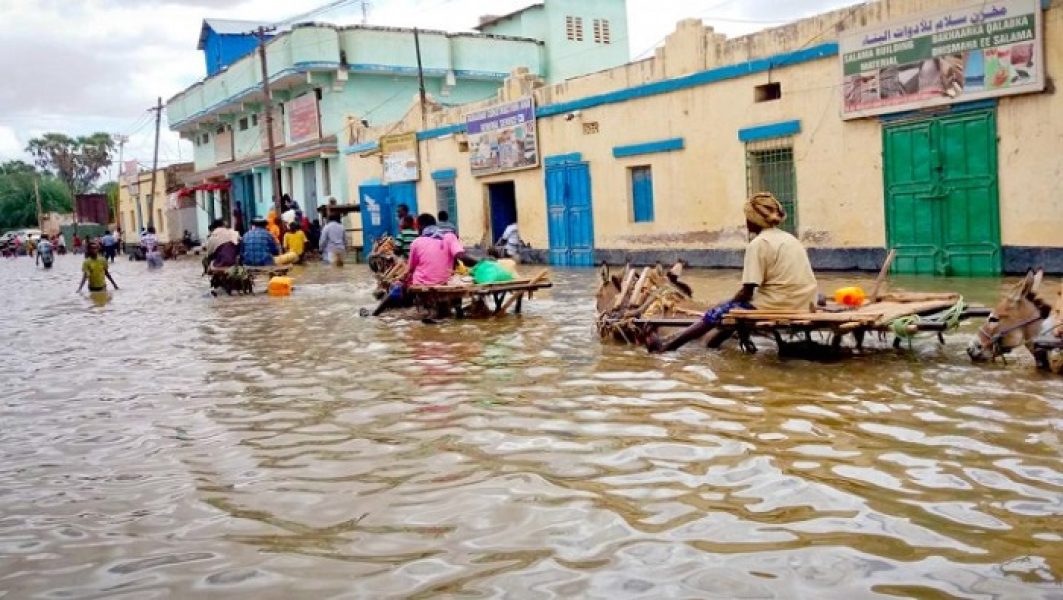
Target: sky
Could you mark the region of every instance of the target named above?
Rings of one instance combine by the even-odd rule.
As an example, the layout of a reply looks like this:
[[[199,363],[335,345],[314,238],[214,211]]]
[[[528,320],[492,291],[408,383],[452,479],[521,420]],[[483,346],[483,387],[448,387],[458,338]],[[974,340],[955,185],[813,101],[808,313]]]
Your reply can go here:
[[[0,71],[5,77],[0,89],[0,160],[28,159],[23,150],[29,140],[43,133],[57,131],[76,136],[100,131],[131,136],[124,155],[151,167],[154,119],[149,110],[160,96],[164,101],[206,76],[202,55],[196,48],[203,17],[280,21],[328,4],[328,0],[0,0]],[[631,58],[647,57],[682,18],[700,18],[717,30],[732,37],[855,3],[851,0],[628,0]],[[474,26],[482,13],[503,14],[531,4],[534,0],[370,0],[369,24],[465,31]],[[163,110],[160,164],[192,159],[191,145],[168,130]],[[315,16],[313,20],[344,24],[361,22],[361,7],[353,0],[349,4]]]

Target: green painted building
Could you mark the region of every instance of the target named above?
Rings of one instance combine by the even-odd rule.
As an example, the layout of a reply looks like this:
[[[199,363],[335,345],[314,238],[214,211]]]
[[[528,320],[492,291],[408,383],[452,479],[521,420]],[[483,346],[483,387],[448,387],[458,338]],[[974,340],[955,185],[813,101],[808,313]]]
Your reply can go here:
[[[282,192],[290,194],[309,213],[333,196],[342,205],[356,200],[347,197],[346,166],[337,149],[350,144],[348,119],[373,124],[400,120],[418,95],[418,71],[414,29],[303,23],[278,33],[265,44],[272,95],[274,141]],[[623,64],[628,60],[626,0],[548,0],[507,15],[482,18],[476,32],[422,31],[418,32],[426,91],[432,102],[447,106],[492,98],[513,69],[522,67],[549,83]],[[166,104],[169,127],[193,143],[195,171],[185,182],[196,191],[201,234],[212,217],[236,220],[239,213],[244,224],[271,209],[273,189],[268,166],[265,119],[267,104],[262,89],[262,67],[256,51],[219,67],[215,73],[172,97]]]

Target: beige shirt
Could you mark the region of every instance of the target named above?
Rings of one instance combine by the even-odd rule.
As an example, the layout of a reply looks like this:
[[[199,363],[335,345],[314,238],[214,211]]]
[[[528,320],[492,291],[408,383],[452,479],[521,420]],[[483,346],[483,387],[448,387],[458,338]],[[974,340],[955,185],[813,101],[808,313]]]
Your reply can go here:
[[[781,310],[810,311],[817,300],[817,283],[804,246],[792,235],[777,228],[770,228],[762,231],[751,241],[745,252],[742,283],[758,285],[751,303],[759,310]]]
[[[240,236],[238,232],[229,228],[219,227],[212,232],[208,238],[207,242],[204,249],[208,256],[214,252],[218,247],[227,242],[231,242],[238,245],[240,241]]]

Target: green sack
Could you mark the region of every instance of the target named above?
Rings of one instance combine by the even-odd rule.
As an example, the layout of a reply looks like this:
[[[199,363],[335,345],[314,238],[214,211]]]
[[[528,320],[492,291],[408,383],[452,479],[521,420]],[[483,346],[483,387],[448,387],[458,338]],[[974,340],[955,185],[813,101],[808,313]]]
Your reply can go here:
[[[511,273],[496,263],[496,262],[484,260],[477,264],[470,272],[476,284],[480,284],[501,283],[511,281],[515,278]]]

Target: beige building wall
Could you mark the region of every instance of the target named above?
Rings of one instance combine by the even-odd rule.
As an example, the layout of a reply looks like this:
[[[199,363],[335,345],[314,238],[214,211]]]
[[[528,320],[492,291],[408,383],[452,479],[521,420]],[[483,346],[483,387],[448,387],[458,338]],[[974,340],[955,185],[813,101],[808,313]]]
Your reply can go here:
[[[136,202],[140,204],[142,219],[142,226],[146,228],[150,222],[148,205],[151,194],[151,181],[152,177],[150,172],[140,172],[137,178],[139,189],[135,199],[129,196],[129,179],[121,176],[119,192],[118,209],[124,244],[136,244],[139,240],[139,228],[137,224]],[[182,232],[171,232],[167,226],[170,219],[166,219],[167,205],[167,179],[165,170],[161,169],[155,172],[156,182],[156,190],[152,208],[157,237],[163,243],[180,239]]]
[[[695,250],[740,248],[746,240],[741,206],[747,196],[745,144],[738,139],[738,129],[799,119],[802,130],[792,138],[796,173],[798,234],[810,249],[881,249],[887,244],[882,159],[882,121],[876,118],[841,121],[840,59],[836,55],[797,64],[780,64],[768,71],[657,95],[582,109],[570,119],[563,114],[539,119],[540,157],[580,152],[590,169],[596,250]],[[589,98],[651,82],[834,42],[841,30],[871,27],[923,11],[970,5],[970,0],[890,0],[836,11],[743,38],[727,39],[695,20],[682,21],[653,58],[547,87],[539,87],[525,76],[517,73],[499,94],[499,100],[513,100],[533,90],[539,107]],[[1063,201],[1055,188],[1063,171],[1058,149],[1063,146],[1063,99],[1057,92],[1000,98],[997,111],[998,130],[999,194],[1003,246],[1059,248],[1063,245]],[[487,242],[486,184],[512,180],[516,185],[518,213],[522,236],[537,249],[549,248],[543,168],[480,178],[471,176],[468,153],[460,150],[465,134],[458,133],[421,142],[422,178],[417,187],[420,210],[437,210],[432,171],[455,168],[460,230],[465,243]],[[1052,0],[1043,17],[1048,81],[1063,82],[1063,0]],[[627,168],[646,164],[653,168],[655,219],[652,223],[633,223]],[[380,154],[348,153],[350,191],[355,199],[360,182],[381,176]],[[668,139],[684,138],[683,150],[618,159],[613,157],[613,147]],[[385,133],[420,130],[420,112],[412,109],[403,123],[353,131],[354,142],[377,139]],[[491,102],[429,112],[426,129],[464,123],[465,115]],[[769,82],[781,83],[782,99],[755,103],[754,87]],[[584,134],[584,124],[597,123],[597,134]]]

